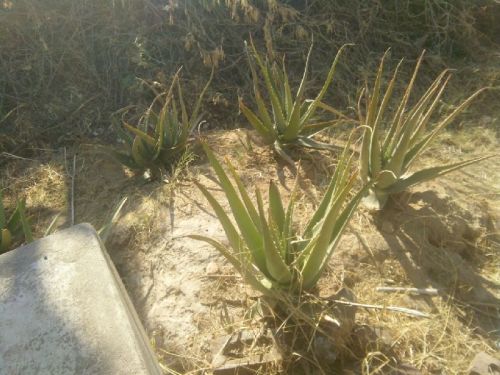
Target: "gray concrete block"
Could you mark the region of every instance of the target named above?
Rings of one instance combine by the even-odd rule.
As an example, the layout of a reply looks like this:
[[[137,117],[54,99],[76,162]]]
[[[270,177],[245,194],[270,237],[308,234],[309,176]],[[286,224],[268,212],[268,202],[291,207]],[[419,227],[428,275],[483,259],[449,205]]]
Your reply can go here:
[[[93,228],[87,224],[81,224],[29,244],[0,256],[0,374],[16,375],[43,374],[162,374],[143,328],[117,273],[107,253]]]

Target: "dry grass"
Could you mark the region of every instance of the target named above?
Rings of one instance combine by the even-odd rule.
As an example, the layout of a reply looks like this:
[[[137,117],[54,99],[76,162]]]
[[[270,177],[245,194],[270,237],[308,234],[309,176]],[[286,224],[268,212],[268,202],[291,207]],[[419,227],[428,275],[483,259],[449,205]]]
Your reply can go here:
[[[144,84],[144,80],[166,86],[172,74],[182,65],[185,83],[193,92],[199,91],[212,66],[218,67],[210,93],[211,99],[205,103],[211,127],[234,128],[237,121],[237,97],[251,90],[242,42],[252,33],[259,48],[279,57],[286,55],[291,75],[299,77],[304,65],[304,53],[314,33],[315,40],[313,81],[322,76],[339,47],[346,42],[356,44],[341,68],[329,97],[342,107],[356,103],[357,87],[375,71],[374,67],[383,51],[391,46],[394,62],[401,57],[415,58],[423,47],[430,51],[424,72],[440,71],[444,67],[459,67],[456,89],[471,91],[485,85],[498,86],[498,71],[491,69],[497,58],[491,52],[495,47],[495,22],[490,16],[498,11],[498,4],[488,0],[482,7],[472,0],[451,1],[435,0],[418,3],[403,1],[384,3],[372,0],[359,0],[352,3],[324,0],[288,5],[280,1],[233,1],[190,0],[168,9],[152,0],[128,1],[84,1],[54,0],[39,2],[21,0],[0,2],[0,123],[3,130],[0,134],[0,149],[19,155],[33,155],[37,146],[77,143],[81,135],[101,137],[106,141],[114,140],[109,118],[112,113],[128,105],[136,106],[139,111],[152,95]],[[497,95],[492,94],[483,101],[490,104]]]

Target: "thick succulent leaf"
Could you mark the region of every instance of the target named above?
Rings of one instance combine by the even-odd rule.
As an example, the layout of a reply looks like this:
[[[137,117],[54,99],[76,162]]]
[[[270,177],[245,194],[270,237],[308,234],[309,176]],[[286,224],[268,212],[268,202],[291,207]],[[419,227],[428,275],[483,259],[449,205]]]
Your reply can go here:
[[[326,121],[310,124],[304,126],[301,132],[301,135],[306,136],[310,136],[318,133],[327,128],[342,124],[345,123],[340,120],[329,120],[331,121]]]
[[[313,227],[312,234],[310,241],[303,250],[299,256],[298,264],[304,265],[309,262],[311,258],[324,256],[334,232],[331,231],[335,224],[340,211],[345,202],[347,197],[351,191],[355,181],[356,176],[352,176],[348,185],[344,186],[341,191],[334,195],[331,202],[324,213],[324,215],[315,227]],[[314,263],[319,264],[321,260],[317,259],[311,261]]]
[[[306,84],[310,61],[310,57],[312,52],[313,45],[311,43],[307,56],[304,70],[300,85],[298,90],[296,96],[288,121],[288,126],[284,135],[288,140],[296,138],[300,133],[301,124],[302,108],[304,102],[303,98]]]
[[[260,120],[264,126],[269,132],[271,134],[274,126],[271,117],[263,100],[259,89],[258,78],[251,56],[248,53],[248,46],[246,46],[246,51],[248,56],[248,60],[251,72],[254,92],[255,98],[257,104],[258,110],[260,116]],[[241,104],[241,98],[240,101]]]
[[[244,251],[244,242],[237,231],[232,222],[222,207],[208,190],[202,185],[195,181],[196,186],[198,187],[209,203],[213,209],[221,224],[226,234],[226,236],[231,246],[235,251],[237,253]]]
[[[1,229],[5,228],[6,224],[6,218],[5,209],[3,203],[3,194],[1,188],[0,189],[0,229]]]
[[[285,240],[286,246],[284,249],[285,253],[281,255],[283,255],[287,264],[293,264],[294,260],[293,246],[291,243],[295,236],[293,232],[293,219],[294,207],[296,192],[296,188],[297,184],[295,184],[290,197],[285,216],[284,226],[282,238]],[[297,177],[298,179],[298,172]]]
[[[256,227],[259,227],[261,224],[261,219],[256,208],[255,208],[241,179],[237,173],[234,167],[230,162],[230,161],[226,159],[226,164],[230,172],[231,176],[236,183],[241,197],[250,216]]]
[[[391,169],[397,174],[401,174],[405,172],[405,159],[409,149],[414,141],[414,137],[426,124],[432,114],[447,83],[448,79],[442,84],[441,83],[446,73],[442,73],[433,83],[431,86],[412,109],[408,115],[402,117],[400,131],[396,133],[396,137],[400,138],[398,142],[394,142],[395,146],[394,151],[386,151],[386,153],[393,152],[391,159],[387,165],[387,169]],[[427,108],[430,102],[431,106]]]
[[[339,148],[333,145],[321,142],[316,141],[308,137],[303,136],[299,136],[295,142],[294,143],[307,148],[322,150],[330,150],[330,151],[339,149]]]
[[[369,156],[370,174],[373,176],[377,175],[381,170],[382,166],[382,154],[379,137],[380,132],[379,127],[381,114],[387,104],[386,100],[390,97],[390,91],[392,91],[390,84],[384,96],[382,106],[379,107],[380,96],[382,76],[384,64],[384,61],[389,51],[388,49],[383,56],[380,64],[374,85],[372,96],[369,102],[368,111],[366,118],[366,123],[371,129],[370,151]]]
[[[143,168],[138,164],[137,164],[132,156],[123,152],[116,151],[112,151],[112,156],[119,162],[125,166],[131,169],[135,170],[139,170]]]
[[[377,116],[378,110],[378,106],[380,98],[380,91],[382,76],[383,71],[384,61],[389,51],[388,49],[384,54],[381,60],[376,77],[374,85],[372,94],[369,101],[367,114],[366,117],[366,125],[370,126],[375,131],[375,121]]]
[[[109,217],[107,221],[98,231],[99,236],[104,243],[106,242],[112,229],[116,222],[120,213],[128,198],[124,196],[120,201],[115,207],[113,211],[111,216]],[[46,233],[50,233],[52,225],[54,225],[56,221],[60,214],[56,215],[48,229],[47,227]]]
[[[217,175],[221,186],[224,191],[230,205],[234,217],[240,231],[247,245],[253,256],[255,262],[260,269],[265,269],[265,255],[263,252],[263,245],[261,237],[244,204],[240,199],[236,191],[222,167],[206,144],[202,144],[203,147],[212,167]]]
[[[318,104],[322,100],[333,80],[337,65],[339,61],[341,55],[345,48],[351,44],[345,44],[339,49],[333,62],[331,66],[326,79],[319,93],[316,97],[310,104],[306,112],[302,117],[300,121],[302,128],[306,124],[313,115],[317,108]]]
[[[420,155],[431,143],[442,129],[448,125],[469,105],[474,99],[488,88],[484,88],[477,91],[473,94],[459,106],[448,116],[443,120],[427,135],[419,142],[414,145],[407,153],[404,160],[404,165],[408,168],[418,155]]]
[[[251,263],[241,262],[238,258],[234,256],[230,250],[219,242],[211,238],[199,235],[188,235],[187,237],[197,240],[206,242],[212,246],[220,252],[236,269],[251,286],[265,295],[269,295],[271,292],[268,286],[270,283],[258,278],[252,264]]]
[[[447,165],[443,166],[427,168],[414,173],[407,177],[399,179],[398,181],[385,190],[389,193],[395,193],[403,191],[409,187],[419,183],[433,179],[441,176],[448,173],[464,167],[498,155],[489,155],[487,156],[479,157],[460,162]]]
[[[196,118],[197,119],[198,118],[198,114],[200,110],[202,101],[206,92],[212,81],[214,75],[215,69],[213,66],[209,79],[200,94],[195,104],[195,106],[191,114],[190,121],[190,127],[192,131],[197,124]]]
[[[156,136],[156,143],[154,147],[154,153],[152,159],[155,160],[158,158],[161,151],[165,147],[165,142],[172,138],[172,134],[166,134],[165,127],[167,120],[168,110],[165,106],[160,113],[159,121],[156,124],[155,130]],[[167,130],[170,130],[168,124],[167,125]],[[170,146],[170,144],[167,145]]]
[[[269,209],[270,215],[273,221],[277,226],[282,233],[285,228],[285,212],[282,201],[281,195],[278,188],[273,181],[270,181],[269,188]]]
[[[412,134],[410,142],[410,147],[413,147],[418,141],[425,130],[428,123],[437,106],[451,76],[448,76],[443,84],[440,86],[439,90],[435,96],[433,101],[423,117],[419,120],[417,125]]]
[[[372,210],[381,210],[385,205],[388,199],[389,195],[385,190],[381,190],[373,188],[375,189],[370,189],[367,196],[363,197],[362,203],[367,209]]]
[[[372,177],[370,169],[370,162],[369,164],[371,150],[372,140],[372,131],[371,127],[367,126],[360,127],[364,130],[360,154],[360,176],[363,183],[367,183],[370,179]]]
[[[385,113],[386,109],[391,98],[393,93],[395,84],[399,71],[399,69],[404,59],[401,59],[398,64],[389,83],[380,108],[377,117],[376,122],[378,127],[383,120]],[[383,142],[382,141],[381,148],[385,154],[388,149],[390,144],[394,141],[393,138],[395,134],[397,126],[395,126],[396,122],[394,120],[389,127],[389,128]]]
[[[362,189],[358,191],[356,195],[349,200],[340,214],[334,210],[330,210],[325,218],[322,227],[317,236],[317,240],[311,240],[314,245],[305,260],[301,271],[303,283],[303,287],[307,289],[315,285],[332,255],[344,230],[357,207],[361,198],[365,195],[370,185],[365,185]]]
[[[378,109],[377,115],[373,127],[376,129],[381,126],[382,121],[384,117],[387,107],[392,97],[393,92],[397,76],[401,65],[403,60],[400,60],[396,68],[384,94],[380,107]],[[379,137],[377,133],[377,139]]]
[[[398,178],[392,171],[388,170],[383,170],[378,174],[375,185],[377,189],[384,189],[391,186],[392,185],[398,181]]]
[[[366,124],[366,119],[364,115],[363,116],[362,105],[363,99],[366,98],[366,92],[367,88],[365,87],[363,87],[360,92],[358,97],[357,106],[358,121],[360,125]]]
[[[283,58],[282,70],[283,74],[283,85],[285,108],[286,117],[287,121],[289,121],[291,117],[291,113],[293,109],[293,105],[294,103],[291,90],[288,76],[286,71],[285,62]]]
[[[370,145],[370,152],[369,156],[370,158],[369,162],[370,168],[370,175],[375,176],[380,172],[382,168],[382,152],[380,148],[378,133],[375,129],[372,129],[372,133]]]
[[[26,216],[25,209],[25,202],[26,201],[22,200],[17,203],[17,209],[22,227],[23,234],[25,239],[28,243],[33,241],[33,238],[30,224]]]
[[[296,168],[294,162],[288,154],[286,153],[281,144],[279,141],[275,141],[273,144],[273,148],[274,150],[278,155],[281,158],[288,164],[293,168]]]
[[[260,68],[261,73],[264,79],[264,82],[272,104],[273,112],[275,116],[275,120],[278,127],[285,128],[285,119],[283,113],[283,109],[284,103],[281,103],[279,96],[274,84],[273,84],[270,70],[268,64],[262,60],[255,47],[252,42],[251,44],[253,55],[256,61]]]
[[[184,132],[186,128],[187,129],[190,129],[191,127],[189,123],[189,117],[186,108],[185,103],[183,98],[183,94],[181,86],[179,80],[177,80],[177,88],[179,100],[179,102],[181,110],[181,122],[183,130]],[[197,112],[192,115],[197,116]]]
[[[269,134],[269,136],[273,137],[273,139],[277,136],[276,133],[276,129],[274,129],[274,127],[272,119],[268,111],[264,101],[258,91],[255,95],[255,100],[257,104],[258,113],[259,115],[259,119],[262,123],[262,124],[266,129]]]
[[[431,99],[434,92],[430,92],[424,100],[421,101],[419,106],[412,109],[408,117],[402,120],[402,124],[399,132],[396,133],[399,139],[396,143],[394,150],[385,168],[392,171],[397,175],[401,175],[405,172],[404,165],[406,155],[411,145],[412,137],[418,127],[419,121],[421,121],[428,102]],[[436,89],[440,88],[436,85]]]
[[[17,202],[16,207],[14,211],[9,218],[6,223],[6,227],[9,231],[11,236],[17,238],[22,235],[26,242],[32,242],[33,240],[31,229],[27,218],[25,212],[25,200],[21,200]]]
[[[349,176],[352,163],[353,154],[349,155],[352,140],[354,132],[351,132],[350,136],[339,159],[334,173],[330,181],[326,191],[318,207],[309,221],[305,228],[303,238],[310,239],[313,235],[314,229],[324,218],[327,211],[334,203],[339,192],[343,190],[349,181]]]
[[[267,126],[247,107],[246,107],[244,103],[240,99],[239,105],[240,109],[250,123],[259,134],[268,142],[272,142],[275,138],[272,134],[272,130]]]
[[[134,140],[138,137],[140,138],[149,145],[153,147],[156,145],[156,141],[154,138],[143,131],[137,128],[126,123],[125,122],[124,127],[132,133],[137,136]]]
[[[318,101],[317,104],[318,108],[322,109],[331,113],[337,116],[342,119],[346,120],[355,121],[349,118],[341,112],[333,107],[321,101]]]
[[[282,252],[276,247],[277,244],[273,241],[271,231],[266,220],[263,205],[262,197],[258,188],[256,191],[256,196],[258,204],[259,215],[261,219],[261,232],[265,245],[266,270],[271,275],[273,280],[280,284],[285,284],[290,282],[292,278],[292,275],[289,269],[281,255]]]
[[[112,119],[113,128],[117,133],[118,138],[123,141],[128,145],[131,146],[135,137],[135,136],[124,130],[124,128],[121,123],[117,123],[119,122],[115,119]]]
[[[153,155],[153,151],[140,137],[136,137],[133,143],[131,151],[131,155],[135,163],[140,166],[144,169],[150,167],[154,160]]]
[[[420,56],[415,67],[414,72],[410,81],[401,100],[393,119],[389,129],[389,133],[391,136],[385,139],[389,140],[388,144],[383,146],[385,156],[386,155],[391,155],[396,144],[400,139],[400,134],[404,119],[404,115],[406,110],[406,106],[414,85],[425,51],[420,55]]]
[[[10,249],[12,242],[12,236],[10,232],[7,228],[0,228],[0,254]]]

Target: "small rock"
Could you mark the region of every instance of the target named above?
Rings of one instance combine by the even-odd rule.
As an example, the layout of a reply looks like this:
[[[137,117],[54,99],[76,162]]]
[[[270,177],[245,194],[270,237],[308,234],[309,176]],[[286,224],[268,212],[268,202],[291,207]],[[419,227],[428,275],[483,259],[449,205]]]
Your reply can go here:
[[[411,365],[404,363],[402,363],[392,372],[389,374],[400,375],[422,375],[421,371]]]
[[[469,375],[500,375],[500,360],[496,358],[491,356],[484,352],[479,352],[474,358],[470,366]]]
[[[357,327],[353,331],[353,342],[356,346],[361,352],[382,351],[389,351],[394,343],[394,339],[389,330],[383,327],[371,327],[366,325],[362,325]]]
[[[391,234],[395,232],[395,229],[392,223],[388,221],[385,221],[382,223],[381,230],[384,232]]]
[[[263,332],[249,329],[236,332],[228,336],[219,337],[214,340],[211,347],[212,357],[212,370],[214,375],[232,375],[255,374],[266,368],[274,368],[282,363],[282,358],[274,338],[269,328]]]
[[[322,363],[329,365],[333,365],[337,359],[337,349],[335,345],[332,341],[325,337],[321,335],[317,335],[313,340],[313,346],[315,354],[317,358],[321,358]]]
[[[213,262],[211,262],[206,266],[205,273],[206,271],[206,275],[214,275],[219,273],[220,271],[220,269],[217,263]]]

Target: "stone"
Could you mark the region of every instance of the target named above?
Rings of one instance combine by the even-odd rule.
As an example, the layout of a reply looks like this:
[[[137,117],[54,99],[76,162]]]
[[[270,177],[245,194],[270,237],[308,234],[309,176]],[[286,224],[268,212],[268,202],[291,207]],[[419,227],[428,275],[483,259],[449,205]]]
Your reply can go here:
[[[219,337],[214,340],[212,344],[212,370],[214,375],[235,375],[256,374],[265,369],[277,369],[283,360],[273,336],[269,329],[254,331],[250,329],[246,329],[227,336]]]
[[[353,329],[353,333],[352,338],[353,344],[359,352],[364,353],[379,351],[389,352],[394,344],[394,339],[389,330],[383,327],[373,327],[366,325],[359,325]]]
[[[143,328],[116,270],[94,229],[89,224],[81,224],[39,240],[4,254],[0,256],[0,372],[4,374],[54,374],[128,374],[133,375],[162,374]]]
[[[470,369],[468,375],[500,375],[500,360],[484,352],[479,352],[474,358],[471,364]]]
[[[210,262],[206,267],[205,271],[207,276],[212,276],[220,273],[220,269],[217,263],[213,262]]]
[[[397,366],[397,368],[390,372],[388,373],[391,375],[422,375],[422,372],[410,364],[402,363]]]
[[[381,226],[381,230],[386,233],[391,234],[395,232],[395,229],[393,224],[389,221],[384,221]]]

